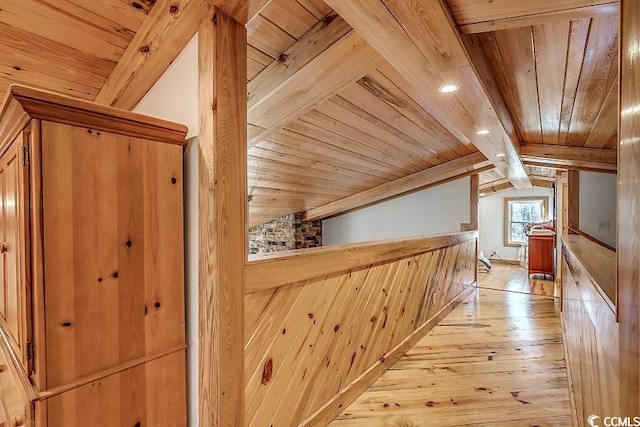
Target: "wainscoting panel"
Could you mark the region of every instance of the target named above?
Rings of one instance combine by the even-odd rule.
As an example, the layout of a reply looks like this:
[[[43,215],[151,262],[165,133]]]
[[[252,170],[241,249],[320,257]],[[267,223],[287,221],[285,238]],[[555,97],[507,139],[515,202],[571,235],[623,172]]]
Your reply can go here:
[[[388,260],[283,286],[251,293],[245,296],[245,380],[246,424],[253,426],[325,425],[363,391],[447,313],[465,296],[475,288],[476,252],[475,233],[472,238],[452,245],[394,260]]]

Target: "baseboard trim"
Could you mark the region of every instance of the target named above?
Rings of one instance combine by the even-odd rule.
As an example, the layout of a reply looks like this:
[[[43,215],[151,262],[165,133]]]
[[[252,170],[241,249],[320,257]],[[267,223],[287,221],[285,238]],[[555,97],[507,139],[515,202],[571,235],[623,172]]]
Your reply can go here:
[[[406,352],[412,348],[435,326],[439,323],[468,296],[477,289],[477,282],[470,285],[437,313],[399,344],[388,352],[378,361],[357,378],[339,391],[335,396],[314,413],[301,422],[299,426],[309,427],[314,426],[326,426],[363,393],[380,377],[400,359]]]

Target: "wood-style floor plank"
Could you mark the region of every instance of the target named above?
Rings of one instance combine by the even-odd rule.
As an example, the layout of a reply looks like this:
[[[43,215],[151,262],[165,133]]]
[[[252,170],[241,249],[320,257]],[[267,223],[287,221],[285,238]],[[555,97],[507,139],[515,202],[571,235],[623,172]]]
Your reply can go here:
[[[520,267],[495,264],[490,273],[479,273],[479,290],[471,295],[338,417],[331,423],[333,427],[392,426],[571,426],[570,402],[560,320],[559,286],[551,281],[529,278],[526,270]]]

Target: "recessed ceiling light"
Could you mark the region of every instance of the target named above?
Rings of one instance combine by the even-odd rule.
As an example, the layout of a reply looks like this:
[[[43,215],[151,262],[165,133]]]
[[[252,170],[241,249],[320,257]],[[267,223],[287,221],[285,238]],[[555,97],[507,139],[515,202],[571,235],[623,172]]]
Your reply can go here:
[[[497,152],[496,157],[504,157],[507,155],[504,153],[498,153]]]
[[[442,93],[449,93],[457,91],[460,88],[456,85],[455,85],[451,84],[453,85],[445,85],[439,88],[439,91]]]
[[[477,130],[476,134],[481,135],[485,135],[489,133],[490,133],[490,131],[486,129],[483,129],[478,131]]]

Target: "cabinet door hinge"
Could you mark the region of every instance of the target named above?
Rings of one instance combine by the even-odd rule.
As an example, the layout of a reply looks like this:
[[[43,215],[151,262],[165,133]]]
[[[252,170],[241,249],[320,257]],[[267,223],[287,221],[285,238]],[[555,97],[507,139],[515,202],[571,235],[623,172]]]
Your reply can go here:
[[[33,342],[27,342],[26,347],[27,356],[27,360],[33,360],[34,358],[34,349]]]
[[[30,158],[29,147],[25,146],[22,147],[23,157],[23,165],[25,166],[29,166],[30,164]]]

